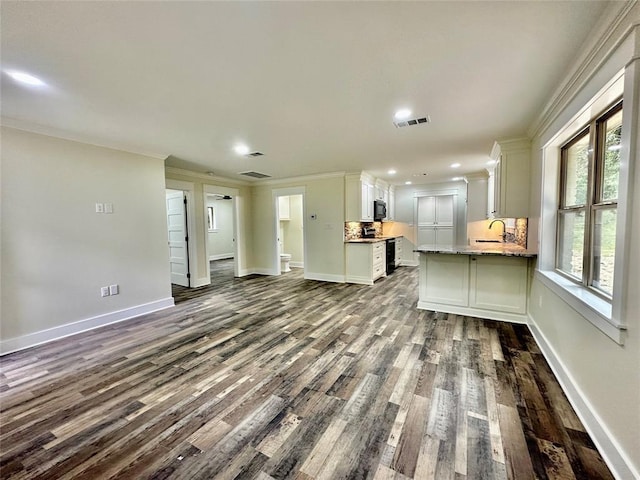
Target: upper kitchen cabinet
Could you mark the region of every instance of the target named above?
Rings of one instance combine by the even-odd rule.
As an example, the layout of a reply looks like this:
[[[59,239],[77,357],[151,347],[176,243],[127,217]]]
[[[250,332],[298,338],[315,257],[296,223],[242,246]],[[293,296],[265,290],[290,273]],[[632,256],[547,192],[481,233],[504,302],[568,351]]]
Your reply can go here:
[[[375,199],[374,184],[374,179],[365,173],[347,174],[345,177],[345,221],[366,222],[372,222],[374,214],[373,209],[373,203]]]
[[[491,218],[517,218],[529,216],[530,172],[531,145],[529,140],[524,138],[496,142],[491,153],[491,158],[496,162],[488,183],[489,187],[488,195],[489,213]]]
[[[488,202],[488,175],[486,171],[466,175],[465,179],[467,183],[467,222],[471,222],[484,220],[489,217]]]

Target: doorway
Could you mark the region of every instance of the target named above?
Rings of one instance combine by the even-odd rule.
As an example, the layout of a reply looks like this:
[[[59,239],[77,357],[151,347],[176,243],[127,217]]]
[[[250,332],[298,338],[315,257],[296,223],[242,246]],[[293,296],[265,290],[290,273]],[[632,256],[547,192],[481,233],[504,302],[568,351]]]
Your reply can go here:
[[[203,185],[204,199],[204,217],[206,237],[205,248],[207,263],[207,274],[212,284],[240,276],[241,252],[239,248],[238,213],[241,199],[237,189],[226,187],[210,185]]]
[[[305,229],[305,217],[304,186],[291,188],[274,190],[276,227],[276,236],[275,271],[277,275],[285,274],[296,268],[305,269],[306,250]]]

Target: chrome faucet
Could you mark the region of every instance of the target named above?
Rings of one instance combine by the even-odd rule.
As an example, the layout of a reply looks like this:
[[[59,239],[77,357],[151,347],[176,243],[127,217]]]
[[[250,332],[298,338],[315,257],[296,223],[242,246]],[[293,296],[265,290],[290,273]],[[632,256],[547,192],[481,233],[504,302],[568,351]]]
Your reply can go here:
[[[496,222],[498,222],[502,223],[503,226],[502,241],[504,244],[506,241],[506,225],[504,221],[500,219],[496,219],[492,221],[489,226],[489,229],[491,229],[493,224]]]

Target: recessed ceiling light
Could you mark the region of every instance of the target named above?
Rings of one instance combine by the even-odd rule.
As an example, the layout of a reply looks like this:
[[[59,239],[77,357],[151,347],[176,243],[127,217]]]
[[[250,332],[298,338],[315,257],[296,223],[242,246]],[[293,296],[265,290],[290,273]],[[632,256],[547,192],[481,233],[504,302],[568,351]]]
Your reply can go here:
[[[410,181],[405,181],[405,185],[410,185],[413,183]]]
[[[452,168],[458,168],[462,165],[459,163],[454,163],[449,166]]]
[[[250,150],[249,147],[243,144],[239,144],[234,147],[234,151],[239,155],[244,155],[248,154]]]
[[[412,112],[411,110],[404,108],[406,109],[401,109],[397,111],[394,115],[395,120],[403,120],[408,118],[411,116]]]
[[[396,170],[392,169],[390,169],[389,171],[388,169],[388,174],[391,175],[393,175],[397,173]]]
[[[458,181],[462,180],[462,177],[454,177],[453,176],[452,181]]]
[[[47,85],[40,79],[34,76],[27,73],[18,71],[10,70],[11,71],[6,71],[7,75],[8,75],[17,82],[31,86],[43,86]]]

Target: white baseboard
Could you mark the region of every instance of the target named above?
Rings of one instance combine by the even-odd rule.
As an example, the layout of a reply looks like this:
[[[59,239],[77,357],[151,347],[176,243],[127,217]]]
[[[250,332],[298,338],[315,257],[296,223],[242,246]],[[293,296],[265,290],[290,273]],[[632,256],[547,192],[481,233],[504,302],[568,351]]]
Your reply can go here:
[[[278,274],[274,269],[264,268],[257,268],[251,270],[251,273],[255,274],[273,276],[277,276]]]
[[[160,310],[174,306],[174,301],[172,297],[167,298],[129,308],[108,313],[44,330],[13,338],[0,341],[0,355],[3,355],[28,348],[45,343],[111,324],[127,320]]]
[[[461,306],[439,304],[425,301],[418,301],[417,306],[418,309],[428,310],[438,312],[449,313],[486,319],[522,324],[528,324],[528,318],[526,314],[521,314],[478,309],[477,308]]]
[[[640,479],[640,474],[634,467],[630,459],[621,448],[578,385],[562,361],[530,315],[529,316],[529,327],[537,343],[571,404],[615,478],[621,480]]]
[[[309,272],[305,272],[304,278],[310,280],[324,281],[336,283],[345,283],[345,275],[335,275]]]
[[[225,253],[221,254],[209,255],[209,261],[212,261],[226,259],[233,259],[235,254],[231,253]]]
[[[345,277],[345,282],[348,283],[367,285],[373,285],[374,283],[371,279],[370,277],[348,276]]]
[[[400,266],[404,266],[415,267],[419,266],[419,262],[418,261],[404,260],[404,259],[400,261]]]
[[[304,262],[298,262],[290,261],[290,267],[295,268],[304,268]]]

